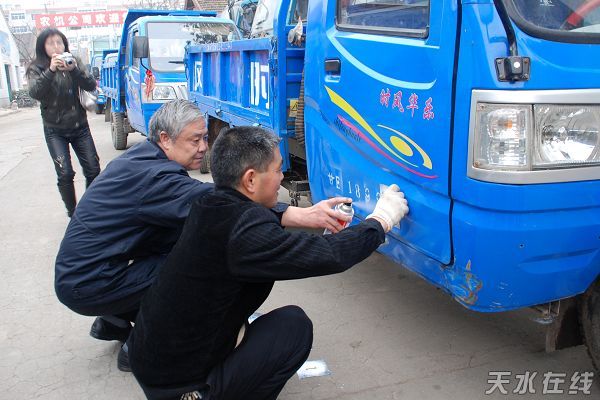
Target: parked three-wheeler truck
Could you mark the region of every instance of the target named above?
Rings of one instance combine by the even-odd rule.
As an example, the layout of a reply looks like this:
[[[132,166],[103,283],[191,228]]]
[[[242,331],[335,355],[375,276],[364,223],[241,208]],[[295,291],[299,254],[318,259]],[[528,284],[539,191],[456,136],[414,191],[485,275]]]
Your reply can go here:
[[[307,15],[302,14],[306,1],[261,1],[257,7],[251,40],[188,47],[187,62],[190,96],[209,117],[211,135],[230,125],[259,125],[281,136],[288,187],[296,197],[299,183],[308,180],[313,201],[337,195],[353,197],[356,221],[365,218],[372,210],[385,184],[398,183],[409,199],[410,213],[389,235],[380,251],[445,291],[468,309],[490,313],[532,306],[542,314],[536,320],[548,324],[546,348],[550,350],[574,344],[582,334],[596,368],[600,367],[600,68],[600,0],[527,0],[309,0]]]
[[[181,10],[129,10],[125,18],[120,45],[117,54],[108,54],[103,63],[102,89],[110,101],[110,119],[113,144],[117,150],[126,149],[128,132],[135,131],[147,135],[149,121],[154,112],[165,102],[180,98],[187,98],[186,80],[183,63],[184,49],[187,43],[207,43],[215,41],[226,41],[240,38],[239,32],[232,21],[215,17],[216,13],[212,12]]]
[[[106,55],[110,52],[113,52],[117,50],[103,50],[101,54],[94,55],[91,60],[90,64],[90,68],[92,76],[96,79],[97,84],[96,93],[96,103],[95,114],[101,114],[104,112],[106,101],[106,97],[101,87],[101,70],[103,61]]]

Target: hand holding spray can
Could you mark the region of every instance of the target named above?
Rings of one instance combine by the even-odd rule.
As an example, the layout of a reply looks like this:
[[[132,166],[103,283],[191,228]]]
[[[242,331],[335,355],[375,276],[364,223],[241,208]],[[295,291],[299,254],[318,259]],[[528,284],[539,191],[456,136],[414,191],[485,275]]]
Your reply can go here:
[[[348,203],[340,203],[335,206],[334,209],[335,210],[343,214],[348,216],[353,217],[354,213],[354,210],[351,202],[346,202]],[[342,225],[342,229],[345,229],[350,223],[350,221],[337,220]],[[323,233],[324,235],[326,234],[330,234],[332,233],[329,229],[325,229]]]

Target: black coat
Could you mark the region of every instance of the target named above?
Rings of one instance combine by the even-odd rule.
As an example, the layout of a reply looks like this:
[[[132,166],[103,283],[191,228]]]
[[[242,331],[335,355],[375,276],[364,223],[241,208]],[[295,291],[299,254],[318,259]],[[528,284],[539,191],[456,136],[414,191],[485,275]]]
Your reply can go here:
[[[40,108],[44,126],[61,129],[74,129],[88,125],[86,111],[80,104],[79,93],[80,88],[87,91],[93,91],[96,87],[96,80],[89,74],[77,67],[72,71],[59,71],[53,72],[48,68],[33,63],[28,70],[28,78],[29,92],[31,97],[40,101]],[[82,61],[77,60],[79,67]]]
[[[188,215],[193,199],[212,190],[214,184],[200,182],[190,177],[185,169],[177,162],[169,160],[161,148],[154,143],[147,140],[133,147],[110,163],[83,195],[67,228],[56,259],[55,274],[55,287],[57,295],[64,304],[71,307],[108,303],[128,296],[149,285],[153,267],[131,269],[128,261],[166,255],[175,243]]]
[[[370,219],[337,234],[324,236],[284,230],[275,213],[231,189],[219,189],[194,202],[181,236],[153,284],[144,297],[133,332],[129,339],[129,359],[134,374],[140,382],[151,386],[174,385],[203,382],[211,369],[226,358],[234,348],[239,329],[247,319],[266,299],[276,280],[296,279],[342,272],[370,255],[385,239],[380,222]]]

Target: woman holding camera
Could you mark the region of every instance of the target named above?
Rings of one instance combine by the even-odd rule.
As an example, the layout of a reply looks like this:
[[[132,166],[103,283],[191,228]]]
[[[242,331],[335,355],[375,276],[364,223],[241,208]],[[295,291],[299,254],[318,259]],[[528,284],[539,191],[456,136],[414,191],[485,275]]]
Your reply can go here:
[[[30,96],[40,101],[40,106],[46,142],[58,177],[58,188],[69,217],[73,215],[76,204],[76,197],[73,179],[75,174],[72,165],[69,143],[73,148],[83,170],[87,188],[100,172],[99,159],[88,124],[86,110],[80,105],[79,90],[92,91],[96,89],[96,81],[92,76],[79,68],[77,59],[69,53],[68,42],[63,33],[54,28],[47,28],[40,33],[36,42],[36,56],[27,69]]]

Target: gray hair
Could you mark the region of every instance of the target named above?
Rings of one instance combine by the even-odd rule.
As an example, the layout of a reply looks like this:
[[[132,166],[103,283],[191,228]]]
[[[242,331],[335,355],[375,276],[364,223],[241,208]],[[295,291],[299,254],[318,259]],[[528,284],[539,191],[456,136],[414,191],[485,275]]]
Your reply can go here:
[[[213,145],[211,152],[211,170],[214,183],[218,186],[237,188],[244,173],[251,168],[261,172],[265,172],[274,158],[275,147],[279,144],[280,138],[261,128],[249,126],[240,126],[228,130],[219,134]]]
[[[199,119],[204,118],[202,113],[194,103],[184,99],[178,99],[163,104],[154,114],[149,121],[148,138],[151,141],[157,143],[160,141],[160,132],[164,130],[172,141],[176,141],[182,130],[189,124]]]

